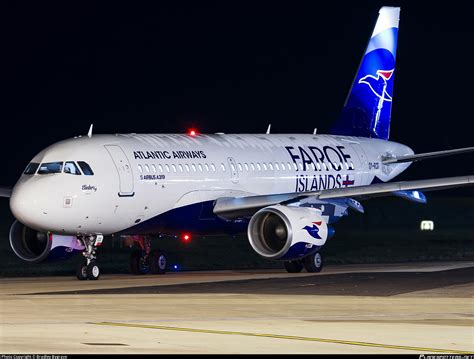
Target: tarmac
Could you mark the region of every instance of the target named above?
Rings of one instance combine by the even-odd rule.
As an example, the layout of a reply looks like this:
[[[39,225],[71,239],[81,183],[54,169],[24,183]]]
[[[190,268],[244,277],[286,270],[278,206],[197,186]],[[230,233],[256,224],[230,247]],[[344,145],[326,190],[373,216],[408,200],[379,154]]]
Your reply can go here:
[[[104,275],[97,281],[78,281],[72,277],[0,278],[0,352],[4,354],[143,353],[197,354],[214,353],[285,353],[318,354],[322,353],[457,354],[474,353],[474,261],[369,265],[329,265],[319,274],[306,273],[290,274],[280,270],[191,272],[171,273],[159,276]]]

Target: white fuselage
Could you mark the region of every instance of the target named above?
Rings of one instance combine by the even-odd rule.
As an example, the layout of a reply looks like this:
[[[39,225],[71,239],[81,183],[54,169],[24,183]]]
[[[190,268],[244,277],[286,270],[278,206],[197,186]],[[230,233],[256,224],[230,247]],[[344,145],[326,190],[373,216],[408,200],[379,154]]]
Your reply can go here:
[[[166,226],[167,216],[175,210],[213,201],[219,198],[310,191],[333,188],[371,184],[375,177],[384,182],[396,176],[408,167],[406,163],[387,166],[381,164],[381,156],[398,156],[414,154],[409,147],[393,142],[374,139],[326,135],[284,134],[221,134],[192,136],[184,134],[130,134],[126,135],[96,135],[65,140],[52,145],[33,158],[32,162],[41,164],[54,162],[83,161],[89,164],[93,171],[93,175],[63,173],[37,174],[23,174],[14,187],[10,203],[13,214],[21,222],[34,229],[61,234],[110,234],[126,231],[133,233],[134,228],[154,233],[174,231]],[[187,215],[199,218],[174,218],[185,230],[188,222],[208,219],[212,215],[190,211]],[[177,217],[188,212],[177,211]],[[146,222],[155,224],[142,227]]]

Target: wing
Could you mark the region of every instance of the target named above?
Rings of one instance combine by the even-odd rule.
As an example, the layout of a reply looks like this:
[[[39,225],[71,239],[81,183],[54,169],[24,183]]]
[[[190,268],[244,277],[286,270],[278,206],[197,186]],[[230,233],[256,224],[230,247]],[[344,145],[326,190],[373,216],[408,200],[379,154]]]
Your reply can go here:
[[[1,187],[0,185],[0,197],[5,197],[7,198],[11,197],[12,189],[13,188],[5,187]]]
[[[376,197],[392,195],[401,191],[408,191],[419,190],[428,191],[445,189],[459,187],[463,186],[474,185],[474,175],[467,176],[432,179],[410,181],[379,183],[370,185],[330,189],[313,192],[290,193],[269,195],[262,195],[245,197],[223,198],[217,199],[214,206],[214,213],[223,218],[229,219],[250,216],[260,209],[271,205],[280,204],[287,204],[300,201],[309,197],[314,197],[320,200],[327,200],[341,198],[352,198],[360,200]]]

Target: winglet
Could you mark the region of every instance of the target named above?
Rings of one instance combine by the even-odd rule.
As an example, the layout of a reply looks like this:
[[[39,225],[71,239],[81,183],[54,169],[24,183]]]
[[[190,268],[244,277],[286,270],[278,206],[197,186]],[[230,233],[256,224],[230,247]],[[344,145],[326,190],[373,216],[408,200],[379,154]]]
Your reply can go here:
[[[92,137],[93,129],[93,124],[91,124],[87,135],[90,139]]]

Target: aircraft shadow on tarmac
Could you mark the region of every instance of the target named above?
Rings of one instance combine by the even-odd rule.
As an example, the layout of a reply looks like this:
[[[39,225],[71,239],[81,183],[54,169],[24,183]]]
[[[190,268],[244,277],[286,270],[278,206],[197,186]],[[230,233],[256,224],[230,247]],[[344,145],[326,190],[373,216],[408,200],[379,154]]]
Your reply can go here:
[[[361,273],[347,273],[324,275],[319,275],[285,278],[257,279],[201,283],[129,287],[71,291],[53,292],[29,293],[39,295],[62,295],[81,294],[85,295],[100,294],[199,294],[219,293],[240,294],[273,294],[359,296],[390,296],[414,292],[470,283],[474,281],[474,267],[433,272],[383,272]]]

